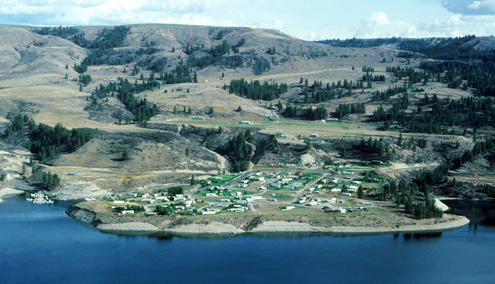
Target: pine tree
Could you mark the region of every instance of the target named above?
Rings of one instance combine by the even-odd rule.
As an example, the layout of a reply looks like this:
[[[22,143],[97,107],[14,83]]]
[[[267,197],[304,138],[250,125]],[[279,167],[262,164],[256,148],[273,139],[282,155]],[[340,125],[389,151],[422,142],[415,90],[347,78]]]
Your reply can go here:
[[[125,148],[124,148],[121,159],[125,161],[129,159],[129,154],[127,149]]]

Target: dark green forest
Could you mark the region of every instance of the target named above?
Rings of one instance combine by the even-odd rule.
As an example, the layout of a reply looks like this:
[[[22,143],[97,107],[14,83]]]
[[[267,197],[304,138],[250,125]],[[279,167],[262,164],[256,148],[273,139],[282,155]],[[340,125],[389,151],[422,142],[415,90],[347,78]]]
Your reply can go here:
[[[55,127],[51,127],[42,123],[38,124],[28,117],[19,114],[14,117],[12,124],[8,126],[4,134],[5,138],[13,137],[15,136],[23,141],[22,145],[36,155],[38,159],[42,162],[53,159],[58,155],[62,153],[71,153],[76,151],[87,142],[91,139],[91,135],[88,131],[81,129],[75,129],[69,130],[59,123]]]

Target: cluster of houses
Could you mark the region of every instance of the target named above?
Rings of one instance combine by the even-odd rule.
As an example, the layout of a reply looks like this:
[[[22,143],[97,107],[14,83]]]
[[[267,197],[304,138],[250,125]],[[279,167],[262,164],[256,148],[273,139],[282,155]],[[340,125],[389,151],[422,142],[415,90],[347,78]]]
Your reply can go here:
[[[343,214],[357,212],[362,212],[368,210],[364,207],[348,207],[350,208],[334,207],[325,206],[321,209],[326,213],[341,213]]]

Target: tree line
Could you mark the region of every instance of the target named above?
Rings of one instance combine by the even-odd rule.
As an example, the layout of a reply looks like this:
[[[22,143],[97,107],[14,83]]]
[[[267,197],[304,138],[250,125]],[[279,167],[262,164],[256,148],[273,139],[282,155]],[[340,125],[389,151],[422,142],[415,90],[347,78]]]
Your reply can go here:
[[[335,111],[335,116],[340,119],[350,114],[362,114],[366,113],[366,107],[364,103],[352,103],[348,104],[339,104]]]
[[[5,134],[7,138],[11,136],[15,133],[24,130],[27,132],[27,140],[23,143],[23,147],[29,149],[32,153],[36,154],[38,159],[42,162],[50,159],[54,159],[59,153],[71,153],[76,151],[87,142],[91,139],[90,133],[85,130],[76,128],[69,130],[58,123],[55,127],[51,127],[42,123],[36,125],[33,120],[19,114],[15,117],[11,126],[7,127]]]
[[[277,83],[273,83],[269,84],[266,80],[262,85],[259,80],[254,80],[248,81],[243,78],[232,80],[228,88],[230,94],[235,94],[239,96],[248,98],[254,100],[261,100],[270,101],[279,98],[281,94],[288,92],[288,87],[286,83],[281,83],[280,85]],[[224,85],[224,90],[226,87]]]

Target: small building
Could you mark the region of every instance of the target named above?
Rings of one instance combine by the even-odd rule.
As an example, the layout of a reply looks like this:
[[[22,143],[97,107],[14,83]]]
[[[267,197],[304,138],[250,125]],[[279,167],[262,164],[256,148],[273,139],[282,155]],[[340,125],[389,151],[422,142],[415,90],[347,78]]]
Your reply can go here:
[[[241,121],[240,124],[246,125],[250,125],[251,123],[251,121]]]
[[[312,137],[316,137],[314,138],[318,137],[318,134],[317,133],[313,133],[309,136]]]
[[[295,209],[295,206],[285,206],[287,207],[282,207],[281,210],[291,210]]]

